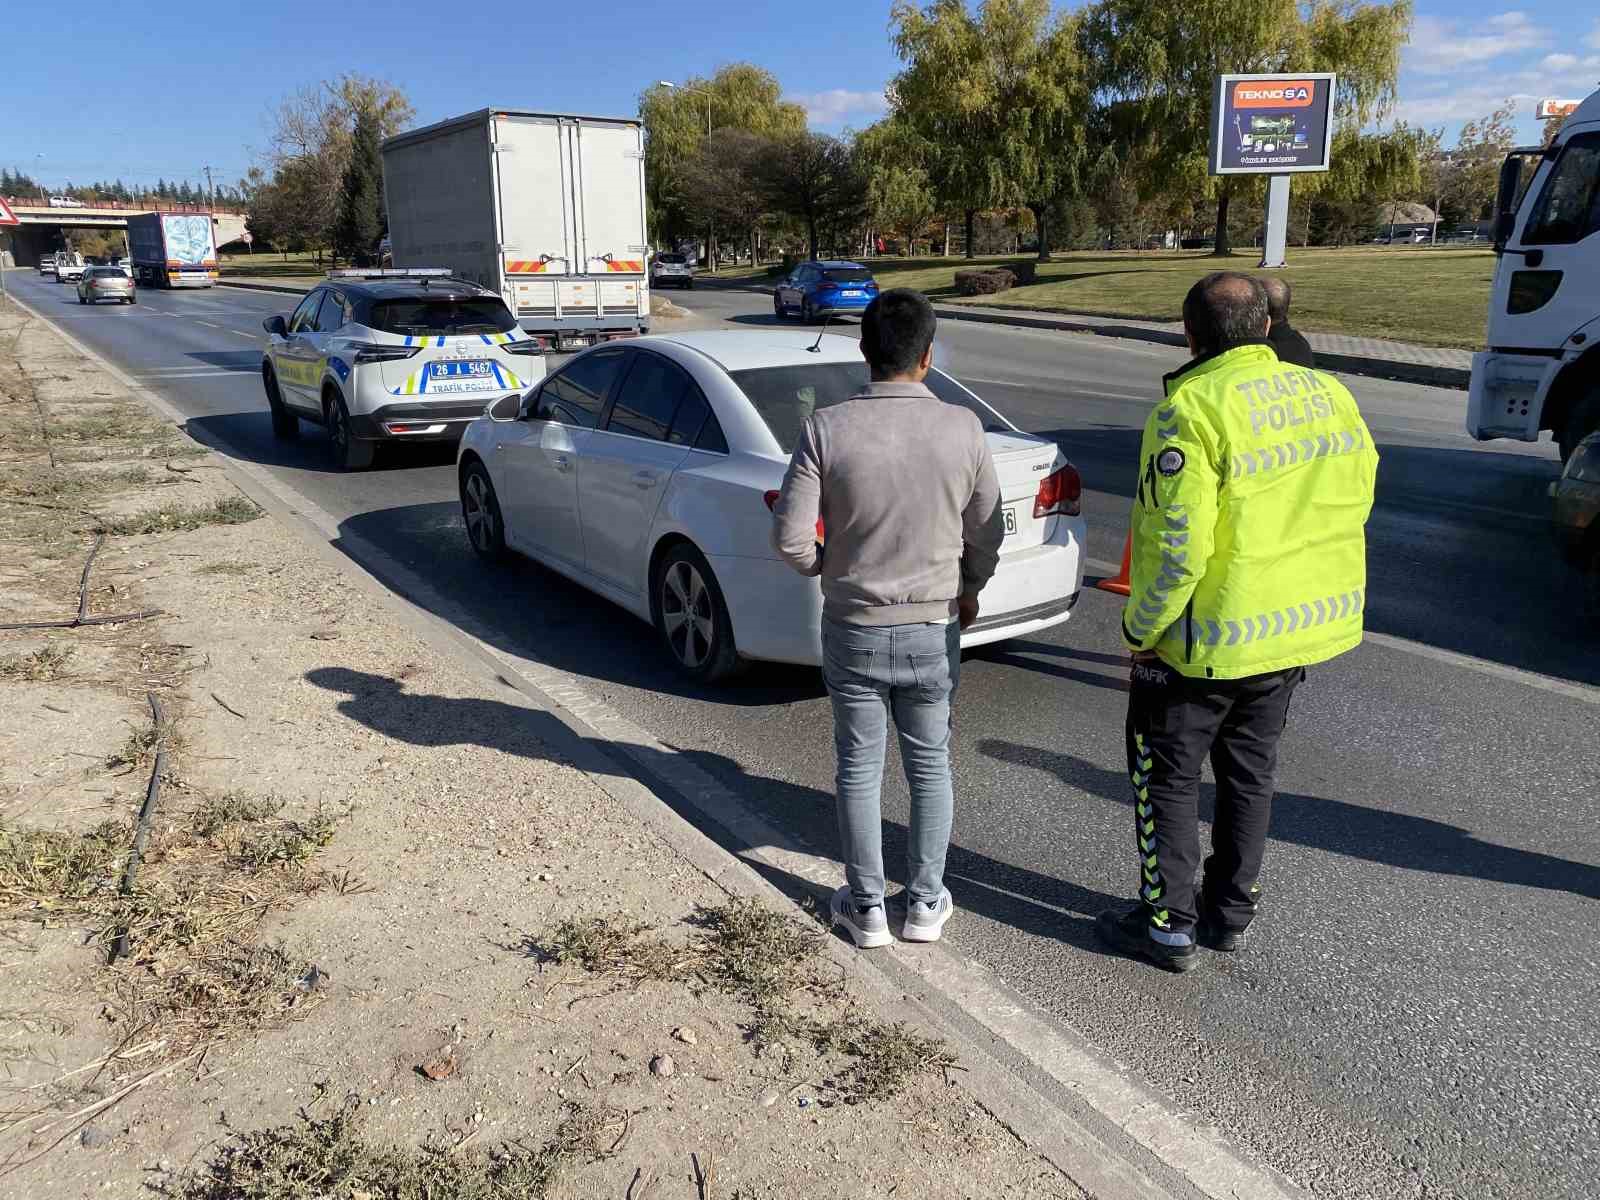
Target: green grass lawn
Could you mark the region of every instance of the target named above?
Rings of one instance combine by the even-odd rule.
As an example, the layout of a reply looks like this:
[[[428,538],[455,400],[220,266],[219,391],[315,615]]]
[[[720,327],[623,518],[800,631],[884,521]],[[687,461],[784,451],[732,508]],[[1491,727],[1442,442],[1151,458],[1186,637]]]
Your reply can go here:
[[[1290,249],[1283,275],[1294,289],[1293,321],[1302,330],[1368,336],[1444,347],[1482,348],[1489,288],[1496,260],[1490,251],[1476,248],[1380,247],[1339,249]],[[954,271],[969,266],[1020,261],[1014,257],[968,259],[871,259],[868,263],[881,285],[913,287],[937,300],[969,302],[986,306],[1167,321],[1180,320],[1182,298],[1195,279],[1217,269],[1254,271],[1260,252],[1239,253],[1226,260],[1198,252],[1077,252],[1057,254],[1050,262],[1038,264],[1038,283],[987,297],[961,298],[954,289]],[[750,277],[749,267],[720,273],[719,278]]]
[[[252,254],[226,254],[222,256],[221,273],[224,277],[232,277],[270,282],[285,277],[297,279],[308,277],[324,277],[330,263],[326,255],[319,266],[314,255],[309,253],[284,255],[276,252],[263,251]]]

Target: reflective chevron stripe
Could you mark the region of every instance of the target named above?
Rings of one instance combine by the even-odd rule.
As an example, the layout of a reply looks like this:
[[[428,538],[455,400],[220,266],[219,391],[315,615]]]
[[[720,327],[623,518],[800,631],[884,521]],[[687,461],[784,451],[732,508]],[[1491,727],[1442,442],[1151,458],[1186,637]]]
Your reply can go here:
[[[1184,548],[1188,541],[1188,515],[1178,508],[1165,514],[1166,531],[1161,534],[1161,566],[1158,574],[1141,594],[1136,605],[1130,600],[1128,607],[1127,631],[1142,642],[1155,631],[1155,624],[1172,591],[1181,581],[1186,570],[1188,554]]]
[[[1136,837],[1139,853],[1142,882],[1140,896],[1153,907],[1164,894],[1164,883],[1159,868],[1153,805],[1150,800],[1148,787],[1153,761],[1148,747],[1142,734],[1134,733],[1135,751],[1131,779],[1136,800]],[[1158,926],[1165,927],[1168,921],[1168,910],[1161,909],[1152,912],[1152,919]]]
[[[1343,455],[1362,449],[1366,444],[1363,430],[1358,429],[1280,443],[1263,449],[1230,455],[1230,478],[1237,479],[1307,462],[1317,458]]]
[[[1192,626],[1195,645],[1233,646],[1294,633],[1361,614],[1364,610],[1364,589],[1358,589],[1277,610],[1237,619],[1195,621]]]

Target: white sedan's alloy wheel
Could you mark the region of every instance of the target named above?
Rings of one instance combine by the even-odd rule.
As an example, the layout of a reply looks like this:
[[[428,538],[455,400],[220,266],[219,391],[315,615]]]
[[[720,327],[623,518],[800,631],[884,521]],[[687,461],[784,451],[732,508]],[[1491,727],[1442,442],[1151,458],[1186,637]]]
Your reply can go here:
[[[681,664],[691,670],[698,669],[711,655],[715,647],[716,622],[710,593],[700,573],[692,563],[680,560],[671,564],[662,575],[661,602],[662,619],[669,645]]]

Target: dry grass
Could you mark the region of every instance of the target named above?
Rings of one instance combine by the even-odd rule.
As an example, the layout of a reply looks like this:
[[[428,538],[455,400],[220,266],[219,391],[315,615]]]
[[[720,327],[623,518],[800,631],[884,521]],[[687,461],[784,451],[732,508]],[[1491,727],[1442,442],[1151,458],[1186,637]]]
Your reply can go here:
[[[202,1044],[246,1033],[309,1009],[322,995],[301,983],[308,966],[283,946],[257,943],[255,934],[265,916],[338,881],[311,864],[316,852],[331,841],[335,822],[319,811],[305,821],[281,818],[282,803],[236,794],[207,800],[181,819],[164,822],[153,831],[134,890],[123,895],[120,881],[133,836],[129,824],[112,822],[82,834],[0,825],[0,918],[82,921],[91,940],[107,948],[125,931],[130,950],[101,980],[109,998],[104,1012],[124,1037],[158,1036],[167,1056],[177,1056]]]
[[[103,519],[95,531],[113,535],[139,535],[193,530],[212,525],[231,525],[251,522],[262,515],[262,510],[242,496],[227,496],[210,505],[192,505],[172,504],[124,517]]]
[[[73,653],[73,648],[48,645],[26,655],[0,656],[0,679],[27,682],[51,682],[66,675],[66,665]]]
[[[627,1129],[627,1114],[613,1109],[576,1105],[550,1138],[536,1150],[514,1142],[489,1155],[463,1154],[456,1145],[432,1143],[417,1150],[372,1143],[362,1135],[359,1104],[352,1098],[337,1114],[320,1121],[304,1115],[297,1124],[239,1134],[208,1163],[163,1191],[171,1200],[285,1200],[315,1197],[375,1200],[542,1200],[573,1166],[609,1156]]]
[[[643,925],[607,917],[565,921],[542,939],[529,939],[527,945],[547,961],[575,965],[620,989],[650,982],[700,982],[735,996],[751,1006],[750,1038],[759,1051],[780,1046],[789,1060],[791,1045],[803,1043],[819,1054],[843,1057],[847,1065],[824,1083],[825,1103],[852,1104],[894,1097],[914,1078],[960,1068],[941,1040],[920,1035],[902,1023],[888,1023],[849,1013],[821,1018],[798,1010],[793,1001],[801,992],[825,999],[837,998],[837,988],[819,980],[816,961],[823,941],[817,930],[749,899],[734,899],[720,906],[698,909],[688,922],[694,931],[687,945],[675,945]]]
[[[235,576],[248,574],[256,568],[258,564],[249,562],[223,561],[204,565],[197,568],[196,573],[203,575],[218,575]]]

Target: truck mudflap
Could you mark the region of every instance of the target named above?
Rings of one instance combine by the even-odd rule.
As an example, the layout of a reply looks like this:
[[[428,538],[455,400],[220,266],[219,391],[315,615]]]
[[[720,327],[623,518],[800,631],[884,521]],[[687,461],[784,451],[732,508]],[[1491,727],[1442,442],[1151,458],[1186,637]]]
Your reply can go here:
[[[1564,363],[1560,357],[1484,351],[1473,355],[1466,424],[1467,433],[1479,441],[1508,438],[1532,442],[1538,440],[1545,397]]]

